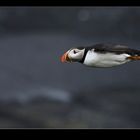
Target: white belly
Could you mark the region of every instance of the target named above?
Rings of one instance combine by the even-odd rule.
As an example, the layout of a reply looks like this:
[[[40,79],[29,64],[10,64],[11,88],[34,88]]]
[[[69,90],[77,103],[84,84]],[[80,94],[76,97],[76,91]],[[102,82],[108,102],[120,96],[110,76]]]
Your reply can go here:
[[[103,54],[101,53],[97,53],[93,51],[89,51],[86,56],[84,63],[85,65],[93,67],[111,67],[123,64],[130,61],[131,60],[125,59],[131,55],[125,54],[119,54],[107,53]]]

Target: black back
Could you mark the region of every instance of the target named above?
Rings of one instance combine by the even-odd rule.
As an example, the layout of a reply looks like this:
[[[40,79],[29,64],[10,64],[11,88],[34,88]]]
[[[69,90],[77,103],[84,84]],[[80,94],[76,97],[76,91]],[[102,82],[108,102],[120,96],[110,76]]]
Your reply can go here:
[[[127,47],[127,46],[115,44],[95,44],[95,45],[87,47],[85,48],[88,50],[92,50],[93,48],[95,52],[101,53],[105,53],[112,52],[110,53],[120,54],[124,53],[129,54],[133,56],[138,55],[140,55],[140,51],[138,50],[132,49]]]

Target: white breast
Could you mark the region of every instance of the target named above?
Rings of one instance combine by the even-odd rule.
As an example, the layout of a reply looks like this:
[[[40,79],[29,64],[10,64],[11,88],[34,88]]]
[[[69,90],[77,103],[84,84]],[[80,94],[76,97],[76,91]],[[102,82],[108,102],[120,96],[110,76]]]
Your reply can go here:
[[[83,64],[88,65],[86,66],[99,67],[111,67],[123,64],[130,61],[131,60],[125,59],[130,56],[130,55],[123,53],[125,54],[121,54],[107,53],[98,53],[93,51],[95,50],[90,50],[89,52],[88,50],[87,56],[86,54],[85,60]]]

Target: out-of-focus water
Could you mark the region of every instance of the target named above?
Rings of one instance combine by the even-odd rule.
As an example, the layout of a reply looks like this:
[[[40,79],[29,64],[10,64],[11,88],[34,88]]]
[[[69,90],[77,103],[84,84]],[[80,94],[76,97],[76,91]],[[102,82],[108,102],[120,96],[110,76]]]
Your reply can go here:
[[[139,26],[140,8],[95,8],[20,8],[0,8],[0,15],[0,92],[0,127],[92,127],[96,128],[117,127],[139,127],[140,125],[139,113],[140,93],[139,73],[140,69],[140,62],[131,62],[121,66],[110,68],[90,68],[78,63],[61,63],[60,58],[64,52],[73,47],[92,45],[96,43],[115,43],[127,45],[132,48],[140,49]]]

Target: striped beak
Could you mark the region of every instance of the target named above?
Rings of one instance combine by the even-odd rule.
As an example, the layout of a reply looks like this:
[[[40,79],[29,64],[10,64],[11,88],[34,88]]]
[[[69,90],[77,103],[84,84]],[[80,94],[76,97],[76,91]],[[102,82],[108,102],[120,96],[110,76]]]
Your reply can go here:
[[[61,62],[71,62],[71,61],[68,56],[68,52],[64,53],[61,57]]]

